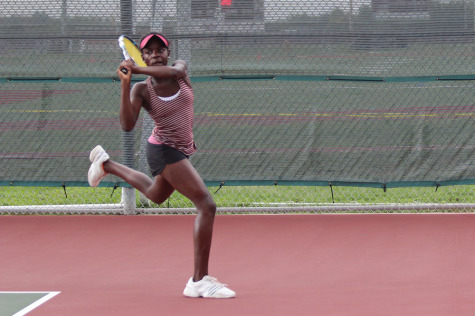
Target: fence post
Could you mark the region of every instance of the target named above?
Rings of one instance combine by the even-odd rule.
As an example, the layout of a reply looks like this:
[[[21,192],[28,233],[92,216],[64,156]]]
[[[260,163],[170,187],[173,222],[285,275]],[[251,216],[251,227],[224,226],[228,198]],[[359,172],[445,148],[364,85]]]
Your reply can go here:
[[[134,168],[134,131],[124,132],[123,130],[122,134],[123,154],[123,161],[125,166],[132,168]],[[122,188],[122,202],[124,209],[124,215],[131,215],[135,213],[136,204],[135,199],[135,188]]]
[[[121,30],[122,34],[127,34],[131,35],[133,32],[133,0],[120,0],[120,8]],[[125,166],[132,168],[134,168],[134,135],[133,131],[127,132],[123,131],[122,134],[123,156],[123,161]],[[124,209],[124,215],[130,215],[135,213],[135,188],[122,188],[122,202]]]

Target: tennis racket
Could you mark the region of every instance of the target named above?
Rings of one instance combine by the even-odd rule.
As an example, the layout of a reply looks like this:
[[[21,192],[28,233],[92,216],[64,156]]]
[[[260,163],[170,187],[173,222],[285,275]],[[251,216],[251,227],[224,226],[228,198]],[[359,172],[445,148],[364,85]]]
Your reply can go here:
[[[142,54],[137,45],[132,39],[127,36],[123,35],[121,35],[118,39],[119,45],[122,50],[125,59],[132,59],[133,62],[138,66],[142,67],[146,67],[146,65],[142,58]],[[127,73],[127,69],[122,67],[121,71],[125,74]]]

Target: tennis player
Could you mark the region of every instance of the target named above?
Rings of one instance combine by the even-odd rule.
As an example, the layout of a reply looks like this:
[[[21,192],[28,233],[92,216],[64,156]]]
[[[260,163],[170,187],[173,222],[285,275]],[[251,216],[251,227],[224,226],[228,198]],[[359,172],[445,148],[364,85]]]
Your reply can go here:
[[[193,139],[193,91],[187,72],[187,64],[182,60],[177,60],[170,67],[168,64],[170,56],[169,43],[165,36],[159,33],[150,33],[141,39],[139,47],[147,67],[138,67],[130,60],[123,61],[116,72],[121,81],[120,121],[123,130],[130,131],[135,127],[141,108],[145,109],[154,121],[155,127],[148,140],[146,153],[151,172],[154,179],[150,179],[147,175],[111,160],[105,150],[99,144],[90,153],[91,165],[88,174],[88,180],[91,187],[96,187],[107,174],[113,174],[123,179],[155,203],[161,204],[176,190],[188,198],[197,208],[194,230],[194,273],[186,285],[183,294],[188,297],[229,298],[235,297],[235,292],[208,274],[208,267],[216,205],[200,176],[187,158],[197,150]],[[137,83],[131,88],[131,74],[141,74],[150,76],[145,80]],[[122,72],[123,68],[127,69],[127,75]]]

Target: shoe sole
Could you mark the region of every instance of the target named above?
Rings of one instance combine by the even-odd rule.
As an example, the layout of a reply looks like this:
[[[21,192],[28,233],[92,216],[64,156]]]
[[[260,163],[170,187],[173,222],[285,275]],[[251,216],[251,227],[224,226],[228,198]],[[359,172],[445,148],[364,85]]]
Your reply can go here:
[[[91,187],[97,187],[103,178],[104,179],[107,175],[107,173],[105,174],[96,181],[97,182],[91,183],[90,178],[90,173],[91,171],[94,167],[97,162],[95,161],[97,156],[99,155],[103,152],[105,152],[105,150],[99,145],[98,145],[92,150],[91,151],[89,157],[90,162],[92,163],[88,171],[88,182]]]
[[[90,179],[91,177],[90,172],[91,174],[91,170],[94,168],[94,164],[92,164],[89,169],[88,172],[88,182],[90,186],[94,188],[95,187],[97,187],[103,178],[105,178],[107,174],[101,177],[93,183],[92,183]]]
[[[186,296],[192,298],[200,298],[198,297],[209,298],[219,299],[234,298],[235,296],[236,295],[230,296],[202,296],[196,293],[197,292],[193,290],[186,287],[183,293],[185,297]]]
[[[89,158],[90,162],[94,162],[94,159],[99,152],[106,151],[101,147],[103,146],[97,145],[90,153]]]

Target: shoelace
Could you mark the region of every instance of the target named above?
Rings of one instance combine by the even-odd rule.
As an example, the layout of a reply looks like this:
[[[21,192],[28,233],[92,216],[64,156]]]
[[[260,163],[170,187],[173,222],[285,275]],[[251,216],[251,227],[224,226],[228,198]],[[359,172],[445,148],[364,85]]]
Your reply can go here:
[[[209,276],[207,276],[203,279],[206,281],[210,282],[212,285],[208,288],[205,290],[211,295],[212,295],[217,291],[222,288],[226,287],[227,285],[222,283],[217,280],[217,278]]]
[[[227,286],[227,284],[222,283],[217,280],[217,278],[209,276],[206,276],[205,279],[206,280],[214,284],[218,285]]]

